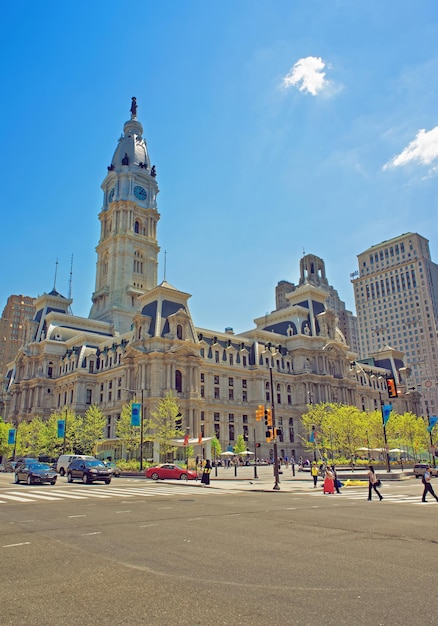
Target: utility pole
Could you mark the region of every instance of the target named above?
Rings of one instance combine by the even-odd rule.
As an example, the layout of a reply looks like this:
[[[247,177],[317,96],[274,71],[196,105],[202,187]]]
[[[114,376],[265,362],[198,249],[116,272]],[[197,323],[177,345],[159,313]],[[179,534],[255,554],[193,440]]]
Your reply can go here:
[[[278,453],[277,448],[277,431],[275,425],[276,424],[275,419],[274,394],[272,365],[269,367],[270,373],[271,402],[272,425],[274,438],[273,448],[274,452],[274,476],[275,480],[273,490],[280,490],[279,481]]]

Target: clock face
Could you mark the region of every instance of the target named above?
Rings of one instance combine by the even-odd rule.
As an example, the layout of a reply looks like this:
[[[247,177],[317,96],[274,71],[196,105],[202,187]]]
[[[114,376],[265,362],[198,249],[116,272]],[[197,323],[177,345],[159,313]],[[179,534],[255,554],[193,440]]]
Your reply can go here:
[[[112,188],[109,193],[109,202],[112,202],[114,198],[115,192],[115,188]]]
[[[147,196],[147,192],[146,191],[143,187],[139,186],[135,186],[133,191],[136,198],[142,201],[144,201],[145,200]]]

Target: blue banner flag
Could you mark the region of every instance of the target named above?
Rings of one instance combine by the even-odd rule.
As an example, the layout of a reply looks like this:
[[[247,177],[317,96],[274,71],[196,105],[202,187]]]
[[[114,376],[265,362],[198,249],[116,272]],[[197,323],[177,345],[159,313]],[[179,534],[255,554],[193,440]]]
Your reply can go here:
[[[316,426],[313,426],[309,437],[309,441],[314,444],[317,434],[315,427]]]
[[[382,408],[383,425],[386,426],[387,423],[390,417],[390,414],[392,409],[392,405],[384,405]]]
[[[131,409],[131,426],[139,427],[140,425],[141,413],[141,404],[139,403],[133,403]]]
[[[15,444],[16,434],[16,429],[9,429],[8,436],[8,445],[13,445]]]
[[[64,438],[65,434],[65,420],[58,420],[57,425],[57,437],[60,438]]]
[[[438,421],[438,417],[436,416],[431,416],[429,419],[429,425],[427,430],[429,433],[431,432]]]

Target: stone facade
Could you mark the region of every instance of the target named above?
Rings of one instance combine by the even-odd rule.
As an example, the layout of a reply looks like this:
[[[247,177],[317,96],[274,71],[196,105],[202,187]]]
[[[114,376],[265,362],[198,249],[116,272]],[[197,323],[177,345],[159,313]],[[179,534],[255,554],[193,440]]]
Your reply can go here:
[[[66,407],[83,415],[90,404],[99,404],[107,418],[105,433],[109,446],[114,445],[115,425],[123,406],[134,397],[142,402],[146,419],[168,391],[177,396],[184,427],[192,437],[217,435],[224,449],[235,444],[238,435],[243,434],[250,449],[263,459],[272,456],[272,444],[266,442],[264,422],[256,421],[256,408],[261,404],[273,407],[278,430],[278,452],[280,456],[303,455],[308,434],[301,428],[301,417],[309,403],[332,402],[351,404],[370,411],[379,405],[382,394],[386,394],[385,374],[390,371],[373,364],[365,364],[359,368],[351,366],[356,358],[338,327],[336,314],[326,306],[327,290],[306,281],[284,295],[284,306],[254,321],[255,328],[237,335],[229,328],[223,332],[199,328],[194,325],[189,308],[190,294],[177,289],[165,281],[156,285],[158,244],[155,169],[151,167],[140,126],[134,114],[125,125],[121,148],[116,151],[103,184],[104,206],[100,213],[101,235],[98,247],[96,286],[90,318],[80,318],[69,313],[71,301],[54,290],[39,297],[35,303],[36,317],[28,324],[26,342],[7,373],[8,419],[15,423],[38,416],[45,417]],[[406,396],[411,409],[415,411],[415,398]]]

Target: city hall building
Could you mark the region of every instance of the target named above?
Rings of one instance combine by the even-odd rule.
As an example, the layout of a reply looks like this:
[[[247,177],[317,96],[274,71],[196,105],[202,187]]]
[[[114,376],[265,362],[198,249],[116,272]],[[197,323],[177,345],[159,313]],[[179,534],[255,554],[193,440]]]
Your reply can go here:
[[[311,403],[334,402],[355,405],[364,411],[380,408],[382,399],[387,400],[386,377],[397,368],[399,397],[394,401],[396,410],[418,412],[419,395],[407,391],[403,354],[384,345],[381,362],[378,352],[359,364],[338,324],[338,315],[326,305],[329,294],[322,260],[309,254],[301,259],[299,284],[279,282],[276,291],[276,310],[253,321],[256,326],[241,335],[228,328],[223,331],[198,328],[191,316],[189,305],[190,294],[164,281],[158,284],[158,184],[133,97],[130,118],[125,124],[103,182],[103,204],[99,214],[100,238],[97,247],[96,281],[89,318],[71,315],[72,300],[53,290],[34,299],[35,315],[27,324],[25,343],[6,371],[6,417],[13,425],[38,416],[46,418],[67,408],[82,415],[92,403],[101,407],[107,421],[104,435],[109,449],[117,454],[115,426],[124,405],[134,398],[142,402],[145,420],[170,391],[176,397],[183,417],[182,429],[195,438],[216,436],[225,450],[243,434],[250,450],[256,449],[260,458],[272,457],[272,443],[266,442],[264,421],[256,421],[256,411],[259,404],[274,408],[277,430],[278,454],[283,457],[304,455],[309,434],[301,427],[301,416]]]

